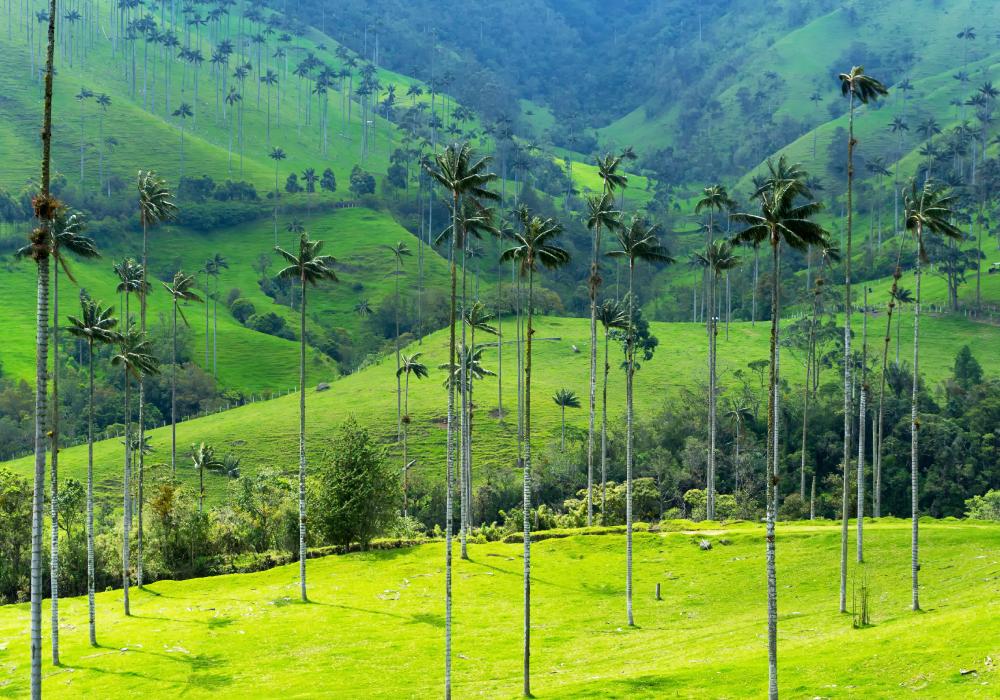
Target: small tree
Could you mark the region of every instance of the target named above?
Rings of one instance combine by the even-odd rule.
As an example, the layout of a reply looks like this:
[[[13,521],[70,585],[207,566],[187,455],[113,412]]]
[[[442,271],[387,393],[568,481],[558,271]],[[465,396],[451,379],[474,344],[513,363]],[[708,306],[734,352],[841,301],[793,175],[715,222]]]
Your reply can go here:
[[[560,407],[561,413],[561,450],[565,452],[565,412],[566,408],[580,408],[580,402],[578,396],[573,392],[566,389],[560,389],[552,398],[556,405]]]
[[[396,516],[399,486],[394,469],[390,466],[385,449],[354,418],[349,418],[340,428],[333,447],[334,460],[318,470],[317,485],[317,498],[318,527],[325,540],[338,545],[360,544],[363,549],[390,525]]]
[[[326,168],[323,172],[320,181],[320,188],[325,191],[332,193],[336,191],[337,187],[336,177],[331,168]]]

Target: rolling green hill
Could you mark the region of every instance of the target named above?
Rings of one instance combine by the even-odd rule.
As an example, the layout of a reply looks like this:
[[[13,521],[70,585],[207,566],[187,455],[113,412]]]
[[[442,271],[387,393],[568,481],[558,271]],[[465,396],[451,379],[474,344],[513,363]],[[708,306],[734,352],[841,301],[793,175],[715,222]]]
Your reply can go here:
[[[272,258],[272,276],[282,265],[273,253],[274,227],[270,219],[206,233],[169,226],[151,232],[150,276],[168,280],[176,268],[191,273],[201,269],[206,259],[220,252],[230,265],[219,278],[218,338],[219,379],[222,386],[249,392],[283,391],[297,385],[297,343],[250,330],[234,319],[225,304],[229,290],[236,288],[261,312],[275,311],[298,333],[298,312],[277,304],[260,290],[254,265],[262,254]],[[386,247],[404,240],[415,254],[407,260],[403,285],[417,285],[417,240],[385,214],[362,208],[349,208],[312,216],[296,213],[313,237],[325,241],[324,251],[338,259],[339,284],[322,285],[310,292],[309,317],[326,328],[342,328],[355,335],[362,321],[353,308],[362,299],[369,299],[373,308],[395,291],[391,259]],[[30,262],[6,262],[6,270],[0,270],[4,280],[4,298],[11,300],[0,309],[0,320],[10,339],[0,350],[5,375],[30,380],[34,371],[32,308],[34,304],[35,274]],[[114,261],[127,254],[137,256],[141,239],[137,232],[134,244],[103,251],[104,258],[91,262],[76,261],[71,265],[80,285],[94,297],[121,307],[113,288],[119,283],[111,268]],[[204,365],[204,308],[190,303],[183,309],[189,321],[194,361]],[[430,249],[424,257],[425,284],[430,288],[443,288],[448,277],[446,262]],[[308,376],[310,383],[333,380],[337,373],[334,362],[317,351],[311,351]],[[66,326],[65,315],[79,313],[78,289],[63,279],[60,289],[60,322]],[[170,299],[156,281],[150,297],[150,319],[169,312]],[[295,234],[286,232],[285,225],[290,216],[280,216],[278,242],[287,249],[294,247]],[[199,274],[199,285],[204,286],[204,276]]]
[[[160,581],[132,593],[132,617],[121,615],[120,590],[97,594],[98,649],[87,645],[87,598],[62,599],[62,666],[53,669],[44,658],[44,688],[48,697],[171,695],[179,696],[428,698],[439,695],[443,683],[444,567],[443,544],[431,543],[416,548],[329,557],[310,561],[310,604],[297,602],[297,564],[259,573],[176,582]],[[625,626],[623,536],[578,536],[536,542],[532,552],[532,690],[541,698],[759,698],[767,686],[764,535],[760,525],[725,525],[710,531],[685,531],[683,522],[635,536],[635,628]],[[836,612],[839,528],[830,523],[780,523],[778,530],[779,681],[783,696],[836,698],[909,696],[964,699],[996,697],[1000,630],[997,625],[1000,526],[974,522],[922,522],[922,613],[909,612],[909,523],[888,519],[865,528],[872,626],[853,630],[850,616]],[[455,558],[453,683],[456,696],[503,698],[520,696],[521,550],[520,544],[470,545],[470,561]],[[0,607],[0,696],[18,697],[26,693],[28,653],[27,604]],[[700,538],[712,542],[708,552],[697,547]],[[662,601],[654,600],[654,586],[662,585]]]
[[[244,471],[273,466],[291,472],[297,467],[297,396],[291,395],[178,424],[178,445],[204,441],[241,456]],[[388,442],[395,441],[395,360],[391,356],[333,383],[330,391],[307,393],[307,424],[311,459],[325,461],[336,427],[351,414]],[[587,387],[589,322],[585,319],[547,317],[538,320],[534,357],[532,412],[536,445],[555,444],[560,432],[560,412],[550,397],[564,387],[585,398]],[[661,341],[653,360],[643,363],[636,379],[636,405],[640,415],[683,397],[684,390],[699,390],[707,374],[702,346],[706,343],[704,325],[652,323],[651,330]],[[432,484],[443,478],[446,395],[442,386],[443,372],[436,368],[447,361],[447,332],[439,331],[403,351],[425,353],[421,359],[432,371],[429,379],[411,382],[409,402],[411,419],[409,453],[418,460],[413,472]],[[923,317],[921,324],[922,366],[932,386],[951,374],[955,354],[961,344],[968,344],[988,375],[1000,375],[1000,356],[991,350],[1000,342],[1000,328],[953,318]],[[489,376],[474,386],[474,399],[479,408],[474,422],[475,438],[474,480],[481,483],[492,469],[512,470],[516,452],[516,420],[512,414],[503,423],[497,419],[498,379]],[[767,357],[769,324],[733,323],[728,342],[720,329],[718,370],[722,387],[734,388],[733,370],[746,369],[747,363]],[[95,477],[100,491],[109,495],[120,491],[121,460],[119,440],[108,440],[95,445]],[[516,386],[512,320],[507,319],[500,327],[508,339],[502,356],[504,411],[516,411]],[[60,450],[60,473],[79,479],[86,474],[86,445]],[[613,419],[623,414],[624,383],[621,371],[612,370],[609,385],[609,416]],[[150,462],[162,462],[169,453],[170,427],[146,432],[157,449]],[[801,361],[794,353],[786,352],[782,376],[793,385],[802,383]],[[226,497],[227,479],[208,472],[205,485],[210,499],[218,502]],[[586,431],[586,408],[567,412],[568,426]],[[30,457],[3,464],[24,475],[33,468]],[[198,476],[186,462],[179,467],[179,478],[193,483]],[[487,369],[498,370],[496,350],[488,348],[483,360]],[[903,344],[912,336],[912,313],[903,316]],[[872,348],[882,327],[874,320],[871,335]],[[611,364],[616,367],[621,350],[614,347]],[[295,367],[293,353],[287,359]]]

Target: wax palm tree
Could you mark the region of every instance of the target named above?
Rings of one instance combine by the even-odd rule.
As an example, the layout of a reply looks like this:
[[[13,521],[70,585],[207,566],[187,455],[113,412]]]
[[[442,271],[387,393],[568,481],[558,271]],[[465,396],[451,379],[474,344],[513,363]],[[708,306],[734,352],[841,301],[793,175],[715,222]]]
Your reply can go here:
[[[315,286],[321,281],[339,282],[333,268],[335,261],[333,257],[321,254],[323,241],[312,241],[305,232],[300,235],[298,250],[295,255],[279,247],[274,249],[289,265],[279,271],[277,276],[284,279],[299,279],[301,296],[300,305],[299,404],[299,480],[298,489],[299,511],[299,544],[300,592],[303,602],[307,601],[306,576],[306,560],[307,556],[306,543],[306,446],[305,423],[306,415],[305,390],[306,333],[307,285]]]
[[[425,159],[421,165],[431,178],[451,194],[452,233],[449,251],[450,284],[449,337],[449,363],[454,364],[456,360],[456,309],[457,275],[456,260],[460,238],[459,223],[461,200],[467,198],[478,201],[499,199],[497,195],[486,188],[498,176],[488,171],[489,158],[475,156],[470,144],[451,144],[441,152],[434,154],[433,164]],[[452,602],[451,598],[452,478],[454,454],[455,428],[454,424],[455,388],[453,382],[448,388],[446,467],[446,568],[445,655],[445,700],[451,697],[451,642]]]
[[[81,313],[80,317],[68,316],[70,324],[68,328],[70,334],[86,342],[88,349],[88,455],[86,511],[87,561],[88,600],[90,644],[97,647],[96,630],[94,535],[93,460],[94,399],[94,354],[96,346],[111,344],[118,340],[116,329],[118,321],[114,316],[113,307],[104,307],[81,292]]]
[[[816,332],[823,291],[826,283],[825,274],[827,268],[831,263],[840,261],[839,249],[829,245],[823,247],[819,271],[814,283],[813,295],[812,312],[809,322],[809,334],[806,353],[806,373],[803,396],[802,438],[800,454],[800,498],[805,499],[806,477],[806,463],[808,448],[809,405],[810,389],[815,394],[815,387],[811,385],[814,369],[816,374],[818,385],[818,362],[816,356]]]
[[[286,159],[287,155],[282,148],[277,147],[270,149],[268,157],[275,162],[275,200],[280,196],[278,185],[278,170],[280,162]]]
[[[708,353],[709,377],[708,422],[709,442],[706,479],[707,501],[707,519],[715,520],[716,445],[717,429],[716,349],[718,330],[718,319],[716,315],[716,297],[720,275],[738,266],[741,260],[734,252],[731,244],[726,241],[714,241],[709,244],[704,253],[695,253],[693,257],[695,262],[708,271],[709,344]]]
[[[733,463],[734,469],[734,492],[739,493],[740,475],[740,441],[741,429],[752,416],[752,412],[750,408],[742,399],[736,398],[730,398],[728,403],[729,407],[724,415],[731,421],[734,427],[734,459]]]
[[[844,369],[844,411],[842,509],[840,604],[841,613],[847,612],[847,558],[849,506],[849,487],[853,410],[853,393],[851,351],[851,322],[853,307],[851,292],[851,279],[853,212],[854,153],[857,142],[854,135],[855,112],[857,103],[866,104],[888,94],[887,88],[874,78],[865,74],[863,66],[855,66],[848,72],[839,75],[842,95],[849,98],[849,121],[847,159],[847,202],[846,249],[844,259],[845,286]]]
[[[53,356],[51,382],[52,391],[51,396],[52,408],[50,488],[50,521],[51,529],[50,546],[52,645],[53,663],[59,664],[59,605],[59,549],[58,538],[59,524],[58,469],[60,426],[59,373],[60,365],[59,325],[57,321],[52,328]],[[52,222],[52,256],[55,260],[52,279],[52,296],[53,318],[59,319],[59,269],[63,269],[70,281],[76,282],[67,261],[66,253],[71,253],[79,257],[91,259],[99,256],[94,240],[82,234],[87,225],[84,216],[78,212],[69,212],[60,206]],[[18,252],[22,256],[30,254],[30,246]]]
[[[918,518],[919,506],[918,498],[919,434],[918,398],[919,382],[919,327],[922,263],[928,260],[925,245],[927,233],[934,234],[960,241],[963,235],[960,229],[952,223],[957,199],[947,189],[927,180],[920,189],[915,180],[911,184],[911,189],[904,199],[905,227],[913,235],[918,254],[915,262],[914,321],[914,349],[911,406],[911,511],[912,527],[911,550],[912,606],[913,611],[919,610],[918,574],[919,568]]]
[[[100,191],[103,187],[104,182],[103,165],[104,146],[105,142],[103,132],[103,121],[106,114],[112,103],[111,97],[104,93],[100,93],[95,99],[96,103],[99,108],[99,113],[98,124],[99,128],[98,149],[98,171],[99,177],[98,190]]]
[[[265,74],[259,78],[260,82],[266,86],[267,101],[266,126],[266,144],[267,148],[271,148],[270,135],[270,126],[271,114],[270,110],[271,102],[271,90],[273,86],[277,85],[279,81],[278,76],[274,71],[268,69]]]
[[[363,318],[370,316],[372,312],[372,308],[368,299],[361,299],[354,305],[354,312]]]
[[[502,261],[515,261],[521,274],[527,277],[528,284],[527,303],[527,330],[524,366],[524,433],[525,455],[523,467],[523,493],[524,599],[523,674],[523,694],[530,697],[530,611],[531,477],[531,388],[533,317],[534,312],[533,301],[534,276],[539,266],[555,269],[569,262],[570,254],[558,245],[558,238],[562,232],[561,226],[554,220],[533,215],[524,205],[516,212],[522,229],[512,234],[513,247],[506,249],[501,256]]]
[[[561,413],[561,450],[565,453],[565,412],[566,408],[580,408],[580,404],[579,397],[573,392],[566,389],[560,389],[552,398],[556,405],[560,407]]]
[[[184,139],[186,118],[194,116],[191,106],[187,102],[182,102],[172,113],[173,117],[180,119],[180,146],[179,150],[180,156],[180,174],[183,178],[184,166]]]
[[[177,355],[177,320],[179,314],[185,325],[190,325],[179,306],[179,302],[192,301],[200,303],[204,300],[193,291],[195,280],[194,276],[186,274],[182,271],[176,271],[172,283],[160,282],[172,299],[172,351],[171,374],[171,471],[172,477],[176,480],[176,377]]]
[[[138,170],[137,185],[139,216],[142,227],[142,284],[139,291],[140,305],[140,331],[145,336],[147,328],[146,320],[147,298],[150,288],[148,281],[148,249],[149,229],[167,222],[175,217],[177,209],[173,197],[164,180],[158,177],[154,171]],[[137,500],[138,506],[137,558],[137,585],[143,586],[143,539],[144,521],[143,517],[144,495],[144,454],[140,451],[139,460]],[[138,379],[138,430],[140,442],[144,442],[145,432],[145,393],[142,373]]]
[[[474,372],[471,368],[464,376],[465,387],[460,389],[463,394],[464,411],[463,418],[464,476],[466,511],[465,530],[469,531],[472,527],[472,505],[473,501],[472,480],[472,449],[473,435],[472,431],[474,407],[473,396],[473,382],[487,375],[493,376],[493,372]],[[499,329],[492,324],[496,318],[481,301],[476,300],[467,308],[463,309],[463,324],[470,329],[471,336],[469,346],[473,351],[473,360],[481,356],[483,348],[476,345],[476,331],[493,335],[499,335]]]
[[[706,235],[705,244],[706,251],[712,244],[713,239],[716,234],[715,215],[725,210],[733,209],[735,202],[731,199],[725,186],[718,184],[703,188],[703,196],[696,202],[695,213],[699,214],[708,211],[708,221],[705,230]],[[714,300],[709,300],[711,271],[706,267],[703,272],[703,297],[708,303],[710,322],[714,315]]]
[[[398,378],[401,374],[404,379],[404,413],[402,419],[403,433],[402,437],[403,441],[403,516],[407,518],[408,504],[408,465],[407,442],[410,419],[408,408],[409,382],[411,375],[418,380],[429,376],[428,367],[420,361],[422,353],[418,351],[412,355],[403,355],[401,363],[396,373]]]
[[[118,353],[112,357],[112,365],[122,368],[124,377],[125,425],[125,451],[123,481],[123,499],[124,505],[122,555],[122,575],[124,610],[126,616],[130,615],[129,593],[130,583],[130,544],[132,517],[131,479],[132,475],[132,441],[130,411],[130,377],[140,384],[143,377],[158,372],[158,363],[152,353],[152,345],[138,327],[130,323],[118,339]],[[139,445],[144,441],[139,437]]]
[[[233,86],[225,98],[225,103],[230,109],[228,151],[228,172],[232,174],[232,153],[234,133],[235,127],[237,120],[238,111],[242,104],[242,95]]]
[[[401,366],[399,317],[400,295],[399,281],[402,274],[403,258],[411,256],[412,252],[404,241],[400,241],[396,244],[391,246],[383,246],[390,252],[394,265],[395,300],[394,307],[395,333],[395,348],[397,375],[397,439],[401,439],[402,431],[402,395],[401,378],[399,372]]]
[[[116,288],[116,292],[122,297],[123,307],[125,313],[124,320],[126,324],[130,322],[129,299],[129,294],[139,294],[144,285],[144,275],[142,265],[132,258],[126,258],[114,265],[114,272],[120,281]]]
[[[617,299],[606,299],[598,309],[598,319],[601,323],[604,330],[604,356],[602,400],[601,449],[601,508],[602,524],[604,524],[606,497],[607,471],[607,396],[608,380],[610,371],[609,356],[610,336],[612,329],[621,330],[627,328],[627,311],[624,305]]]
[[[204,498],[205,494],[204,477],[205,469],[218,469],[225,466],[224,461],[216,456],[215,449],[203,442],[191,445],[190,455],[194,468],[198,471],[199,477],[199,513],[202,513],[204,509]]]
[[[635,368],[634,290],[633,285],[636,261],[660,263],[673,263],[673,259],[659,241],[659,227],[638,216],[633,216],[629,223],[615,232],[618,248],[609,252],[609,256],[626,259],[628,264],[628,300],[626,338],[626,609],[628,626],[634,626],[632,598],[632,495],[633,431],[633,387]]]
[[[34,476],[33,481],[30,586],[30,690],[32,700],[42,700],[41,652],[42,562],[41,543],[42,531],[46,442],[46,423],[49,274],[49,260],[51,249],[51,224],[59,204],[50,192],[51,170],[52,109],[56,8],[56,0],[49,0],[48,27],[44,81],[41,175],[39,193],[33,201],[34,214],[39,223],[30,236],[31,259],[35,262],[37,271],[36,294],[36,350],[34,424]]]
[[[897,261],[888,306],[886,334],[884,338],[877,423],[875,436],[876,444],[873,468],[873,516],[877,518],[881,517],[881,494],[882,488],[881,475],[884,429],[884,397],[888,374],[888,355],[892,329],[892,319],[895,311],[896,319],[896,349],[894,367],[898,372],[900,365],[900,345],[902,310],[902,305],[915,303],[911,289],[897,286],[902,273]],[[894,307],[900,306],[898,313]]]
[[[587,526],[593,525],[593,459],[596,403],[597,343],[597,296],[602,281],[600,273],[600,262],[601,234],[602,228],[613,232],[620,224],[621,211],[616,210],[613,191],[619,183],[624,184],[624,176],[615,173],[621,159],[608,155],[602,159],[598,159],[599,171],[604,182],[604,192],[600,197],[594,196],[588,198],[588,212],[586,222],[592,232],[591,249],[591,262],[588,283],[588,291],[590,303],[590,373],[589,396],[587,504]]]
[[[230,268],[228,262],[220,253],[215,253],[212,258],[209,274],[215,281],[215,287],[212,299],[213,331],[212,332],[212,359],[213,379],[217,379],[217,304],[219,296],[219,280],[222,270]]]
[[[783,155],[777,161],[767,160],[769,174],[753,194],[759,205],[758,213],[737,213],[730,216],[732,221],[746,226],[734,240],[756,246],[766,241],[771,246],[774,280],[772,286],[767,450],[766,541],[768,614],[769,697],[777,699],[777,599],[775,557],[775,527],[777,503],[779,457],[778,452],[779,382],[780,372],[778,351],[780,314],[780,250],[782,242],[798,250],[825,243],[825,230],[810,219],[822,209],[822,205],[808,200],[812,193],[805,184],[807,173],[797,164],[789,164]]]

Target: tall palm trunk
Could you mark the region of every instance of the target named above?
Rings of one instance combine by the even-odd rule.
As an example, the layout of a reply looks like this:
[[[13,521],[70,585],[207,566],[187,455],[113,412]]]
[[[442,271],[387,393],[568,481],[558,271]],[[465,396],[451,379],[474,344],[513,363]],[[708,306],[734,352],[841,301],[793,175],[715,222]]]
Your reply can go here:
[[[88,345],[89,352],[88,385],[88,450],[86,522],[87,533],[87,571],[88,593],[89,631],[91,646],[97,646],[95,616],[95,570],[94,547],[94,510],[93,487],[93,437],[94,415],[94,345],[93,340],[89,340]]]
[[[774,700],[778,698],[777,664],[777,597],[776,576],[775,523],[777,514],[778,486],[779,444],[778,436],[780,369],[779,365],[780,297],[780,240],[773,231],[771,242],[775,280],[772,289],[769,389],[768,412],[767,466],[766,523],[766,562],[767,578],[769,698]]]
[[[131,395],[127,365],[124,369],[125,437],[125,449],[123,479],[122,581],[124,614],[130,616],[130,602],[129,598],[130,580],[130,541],[132,514],[131,481],[132,473],[132,444],[130,407]]]
[[[299,380],[299,479],[298,490],[299,526],[299,556],[300,594],[303,602],[308,601],[306,582],[306,561],[307,557],[306,538],[306,495],[305,491],[306,469],[306,391],[305,384],[306,338],[306,277],[304,267],[301,274],[300,327]]]
[[[867,377],[867,332],[868,320],[867,297],[867,285],[864,287],[862,346],[861,382],[859,402],[858,456],[857,471],[857,529],[856,558],[858,563],[863,563],[863,529],[865,486],[864,476],[868,388]]]
[[[138,377],[138,435],[139,439],[138,460],[137,521],[137,548],[136,575],[137,585],[141,588],[143,584],[143,550],[144,532],[143,523],[144,486],[145,424],[145,390],[144,377],[141,373]],[[148,284],[147,280],[148,256],[148,223],[143,214],[142,219],[143,233],[142,256],[142,274],[140,294],[140,324],[141,332],[145,335],[147,327],[147,304]]]
[[[710,268],[709,293],[709,351],[708,355],[709,373],[709,395],[708,400],[709,426],[709,443],[706,482],[707,491],[706,518],[710,520],[715,520],[715,483],[716,431],[716,347],[717,327],[715,298],[717,290],[717,274],[715,270]]]
[[[35,214],[39,221],[38,228],[32,237],[33,250],[37,271],[35,411],[34,441],[34,477],[33,484],[30,582],[30,687],[32,700],[40,700],[42,692],[41,665],[42,549],[42,529],[46,446],[45,442],[47,410],[46,406],[48,342],[49,252],[53,203],[50,198],[50,183],[53,75],[55,35],[56,1],[50,0],[45,71],[43,124],[41,133],[42,153],[40,194],[35,207]]]
[[[919,525],[918,516],[919,510],[918,491],[919,443],[918,389],[919,373],[919,326],[921,275],[921,262],[919,252],[916,259],[915,274],[914,324],[914,351],[911,404],[911,553],[912,603],[913,611],[920,610],[918,581],[919,563]],[[922,227],[918,221],[917,236],[919,241],[922,237]]]
[[[524,444],[523,485],[523,578],[524,604],[523,651],[523,695],[530,698],[530,597],[531,591],[530,580],[531,572],[530,559],[531,537],[531,523],[530,519],[532,482],[531,469],[531,384],[533,321],[533,259],[528,259],[527,330],[525,353],[524,376]]]
[[[878,519],[881,515],[881,473],[884,421],[884,399],[887,380],[887,365],[892,326],[892,318],[897,302],[898,283],[902,275],[900,264],[903,242],[905,238],[901,236],[899,245],[888,307],[886,332],[884,337],[878,406],[877,437],[875,457],[873,468],[873,516]],[[897,319],[897,367],[898,365],[898,346],[899,340]]]
[[[407,452],[408,444],[408,425],[409,421],[408,404],[409,372],[406,372],[405,382],[404,405],[404,416],[402,428],[402,442],[403,464],[402,484],[403,498],[403,516],[405,519],[408,515],[408,502],[407,498],[408,486],[408,456]]]
[[[609,329],[605,328],[603,387],[602,392],[601,458],[601,507],[602,525],[606,525],[605,515],[607,472],[607,397],[608,379],[610,370],[609,357],[609,347],[610,333]]]
[[[847,560],[849,517],[849,490],[852,424],[853,420],[852,395],[853,389],[851,367],[852,362],[851,347],[851,321],[852,309],[851,286],[852,229],[853,221],[853,158],[855,142],[854,137],[854,94],[852,89],[850,96],[850,106],[847,175],[848,173],[847,209],[846,254],[844,258],[845,272],[845,316],[844,339],[844,434],[843,443],[841,560],[840,565],[840,612],[847,613]]]
[[[178,310],[176,296],[173,301],[172,334],[172,353],[171,376],[171,469],[172,477],[176,482],[176,375],[177,353],[177,320]]]
[[[600,226],[598,222],[592,239],[592,258],[588,288],[590,304],[590,366],[589,389],[589,411],[587,461],[587,526],[593,526],[593,470],[596,399],[597,347],[597,293],[600,282],[598,263],[600,240]]]
[[[400,297],[399,292],[400,259],[397,253],[395,264],[395,308],[394,312],[395,330],[396,377],[397,385],[396,395],[397,401],[397,439],[401,437],[402,429],[401,388],[401,378],[399,375],[400,364],[401,360],[400,355],[400,335],[399,312]]]
[[[52,302],[53,313],[52,346],[53,361],[52,366],[52,399],[51,454],[50,481],[50,581],[51,599],[50,603],[51,621],[51,644],[53,665],[59,666],[59,537],[58,468],[60,409],[58,388],[59,368],[59,308],[58,301],[59,287],[58,283],[59,255],[57,242],[53,239],[52,244],[54,255]]]
[[[466,342],[467,324],[466,320],[467,286],[466,280],[467,256],[468,243],[462,236],[462,308],[461,315],[462,337],[462,351],[461,358],[458,364],[460,372],[459,379],[459,391],[461,399],[461,413],[459,421],[459,458],[458,462],[460,499],[460,557],[465,560],[469,559],[467,550],[468,522],[467,478],[466,469],[468,406],[467,383],[470,358],[470,352]]]
[[[453,486],[452,471],[454,467],[455,425],[455,384],[453,375],[448,382],[448,394],[446,456],[446,513],[445,542],[446,546],[445,601],[445,700],[450,700],[451,694],[452,588],[452,570]],[[459,197],[457,191],[453,191],[452,226],[452,239],[449,254],[450,278],[449,345],[449,367],[456,367],[456,311],[457,279],[456,258],[457,254]]]
[[[633,451],[633,388],[634,366],[634,299],[633,294],[634,260],[630,258],[629,263],[628,296],[628,331],[626,381],[626,609],[628,626],[634,626],[634,620],[632,598],[632,567],[633,553],[632,530],[632,473]]]
[[[31,607],[31,674],[32,698],[41,698],[41,617],[42,593],[42,541],[46,440],[47,403],[46,386],[48,357],[48,326],[49,270],[48,249],[38,259],[37,299],[35,428],[34,442],[35,450],[35,466],[32,511]],[[50,221],[43,220],[40,225],[45,246],[48,246],[49,229]]]

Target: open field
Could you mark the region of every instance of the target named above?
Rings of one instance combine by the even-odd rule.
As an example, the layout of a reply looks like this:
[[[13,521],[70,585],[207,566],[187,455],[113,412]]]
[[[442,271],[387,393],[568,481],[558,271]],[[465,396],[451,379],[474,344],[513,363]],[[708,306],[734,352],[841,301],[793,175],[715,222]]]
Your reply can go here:
[[[297,564],[259,573],[153,584],[132,596],[132,618],[121,615],[120,590],[98,594],[98,649],[87,646],[86,598],[61,600],[63,667],[43,669],[47,697],[314,697],[437,698],[443,678],[444,546],[439,542],[412,548],[310,560],[310,604],[297,603]],[[759,698],[767,684],[763,529],[755,525],[720,525],[717,530],[637,533],[635,540],[636,628],[624,625],[624,538],[620,535],[578,536],[537,542],[533,549],[533,692],[539,698]],[[783,523],[778,526],[779,679],[783,697],[862,698],[881,697],[994,698],[1000,681],[1000,627],[989,622],[1000,615],[1000,526],[992,523],[923,521],[922,525],[922,613],[909,612],[909,522],[888,519],[865,528],[873,625],[853,630],[850,616],[836,613],[839,530],[835,523]],[[470,561],[455,560],[454,691],[458,697],[514,698],[520,693],[521,571],[520,544],[470,545]],[[27,604],[0,607],[0,696],[19,697],[27,691]],[[707,552],[696,545],[703,537],[714,545]],[[662,584],[662,601],[653,600],[655,584]]]

